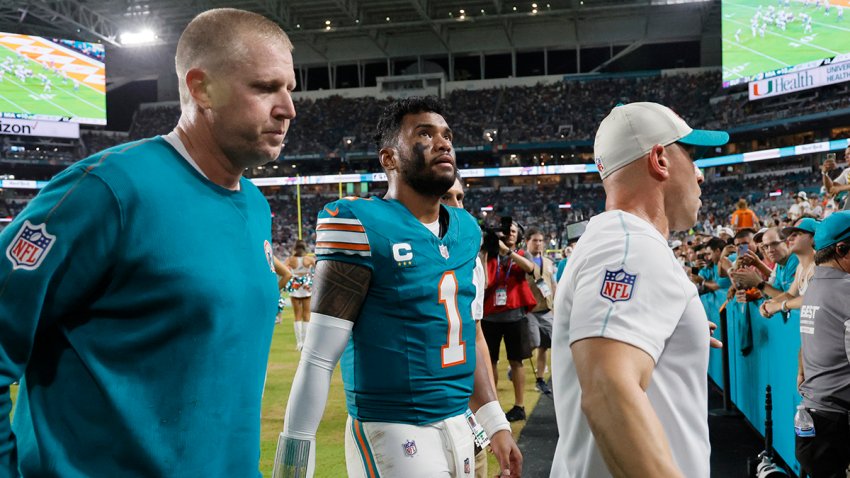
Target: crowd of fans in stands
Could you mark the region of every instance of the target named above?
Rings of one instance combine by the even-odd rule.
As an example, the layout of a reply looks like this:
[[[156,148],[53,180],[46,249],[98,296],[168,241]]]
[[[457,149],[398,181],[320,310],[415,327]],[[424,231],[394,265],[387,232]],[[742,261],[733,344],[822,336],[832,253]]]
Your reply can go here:
[[[566,224],[586,220],[605,209],[605,194],[599,181],[587,184],[536,184],[524,186],[470,187],[464,201],[466,209],[483,223],[489,220],[497,222],[501,216],[510,216],[522,224],[545,232],[552,240],[551,247],[561,247],[567,243]],[[807,194],[807,200],[813,209],[826,198],[821,192],[821,181],[819,172],[810,167],[804,171],[786,164],[786,170],[778,170],[768,167],[758,173],[740,174],[729,176],[709,176],[702,187],[702,205],[699,223],[695,225],[693,233],[708,233],[731,225],[731,216],[739,199],[743,199],[765,224],[779,222],[786,217],[796,195],[801,191]],[[298,237],[298,211],[294,188],[282,188],[267,195],[274,215],[273,240],[283,250],[288,250]],[[309,244],[314,241],[316,216],[320,208],[337,196],[336,190],[322,194],[312,192],[301,195],[301,214],[302,236]],[[384,192],[379,189],[370,191],[369,196],[381,196]]]
[[[445,99],[446,114],[454,131],[456,146],[486,145],[485,130],[497,130],[493,141],[501,143],[592,140],[598,123],[616,104],[637,101],[653,101],[668,105],[694,126],[718,127],[722,129],[819,111],[829,111],[850,106],[850,85],[834,85],[816,90],[749,103],[745,94],[724,95],[718,89],[720,72],[710,71],[701,73],[654,76],[639,78],[615,78],[571,80],[539,85],[451,91]],[[296,102],[297,116],[288,132],[284,156],[317,154],[321,157],[344,155],[348,151],[374,150],[372,134],[380,112],[390,99],[331,97],[313,100],[303,99]],[[177,104],[149,107],[138,110],[129,137],[136,139],[167,133],[180,117]]]
[[[841,85],[755,102],[748,102],[738,93],[711,100],[718,93],[719,71],[630,78],[574,79],[528,87],[519,86],[476,90],[455,90],[448,94],[445,103],[457,147],[487,144],[482,132],[495,129],[497,143],[591,140],[599,122],[615,104],[636,101],[655,101],[671,106],[691,124],[726,127],[818,111],[847,107],[850,103],[850,85]],[[344,155],[346,151],[373,151],[372,130],[382,109],[390,100],[332,97],[314,100],[299,100],[296,105],[298,114],[288,134],[284,156],[315,154],[322,158]],[[509,214],[521,222],[551,232],[560,243],[564,238],[563,224],[587,218],[604,209],[604,193],[599,182],[588,184],[535,185],[531,187],[473,188],[467,196],[467,206],[479,216],[483,206],[492,206],[491,218]],[[708,230],[726,222],[735,198],[730,198],[729,191],[740,192],[760,217],[782,216],[790,200],[789,188],[817,194],[819,186],[810,165],[790,170],[787,163],[779,163],[780,175],[764,166],[756,175],[736,171],[724,177],[708,178],[703,188],[703,221],[696,230]],[[83,133],[79,157],[96,152],[115,144],[166,133],[172,129],[179,117],[179,105],[163,104],[138,109],[129,134]],[[289,189],[269,196],[275,216],[275,242],[285,244],[292,242],[297,235],[295,201]],[[302,235],[309,239],[313,234],[315,214],[328,196],[307,194],[302,197],[303,225]],[[291,175],[295,171],[293,162],[278,169],[266,168],[260,175]],[[514,165],[540,164],[545,158],[530,155],[517,157]],[[5,199],[6,215],[14,215],[21,201]],[[547,164],[562,162],[557,159],[557,155],[545,157]],[[24,157],[46,153],[41,150],[18,154]],[[770,191],[783,191],[779,197],[767,196]],[[7,146],[3,154],[11,158]]]

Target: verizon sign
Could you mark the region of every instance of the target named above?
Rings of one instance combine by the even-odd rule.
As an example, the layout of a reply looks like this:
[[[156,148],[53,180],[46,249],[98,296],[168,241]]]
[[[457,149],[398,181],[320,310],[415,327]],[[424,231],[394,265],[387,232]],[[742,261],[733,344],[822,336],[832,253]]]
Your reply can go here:
[[[845,62],[828,64],[817,68],[789,73],[772,78],[749,82],[749,99],[752,101],[790,93],[824,86],[841,82],[850,81],[850,60]]]
[[[0,118],[0,134],[5,135],[46,137],[75,138],[80,138],[79,123],[50,121],[42,120],[31,120],[8,118]]]

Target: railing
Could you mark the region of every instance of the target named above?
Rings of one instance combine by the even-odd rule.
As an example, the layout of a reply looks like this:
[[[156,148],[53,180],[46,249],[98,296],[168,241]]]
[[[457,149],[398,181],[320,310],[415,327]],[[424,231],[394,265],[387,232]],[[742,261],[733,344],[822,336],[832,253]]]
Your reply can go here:
[[[777,313],[769,319],[762,318],[758,310],[761,300],[744,304],[733,301],[727,303],[727,341],[724,345],[728,353],[729,363],[731,398],[735,406],[756,430],[763,435],[765,422],[764,391],[767,384],[771,385],[773,392],[773,445],[777,453],[799,477],[800,468],[795,456],[794,414],[801,399],[796,386],[798,352],[800,347],[799,310],[793,310],[783,318],[783,313]],[[719,325],[719,309],[726,299],[726,290],[722,289],[716,292],[705,294],[701,298],[709,319]],[[722,350],[712,349],[710,354],[709,375],[719,387],[723,387]]]

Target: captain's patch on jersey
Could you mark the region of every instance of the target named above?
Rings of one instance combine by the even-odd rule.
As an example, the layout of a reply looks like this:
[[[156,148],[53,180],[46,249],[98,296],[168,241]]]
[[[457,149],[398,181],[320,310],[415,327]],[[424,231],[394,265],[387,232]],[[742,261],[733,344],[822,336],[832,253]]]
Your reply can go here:
[[[7,256],[12,263],[14,269],[18,269],[33,270],[39,267],[49,252],[56,240],[56,236],[48,233],[44,224],[34,225],[27,220],[24,223],[21,229],[11,242],[6,252]]]
[[[403,268],[409,268],[415,266],[414,254],[410,243],[405,242],[401,243],[396,243],[392,245],[392,249],[393,257],[396,262],[398,267]]]
[[[622,268],[613,271],[606,269],[605,275],[600,292],[601,296],[611,301],[612,303],[620,301],[627,301],[631,299],[635,284],[637,274],[629,274]]]

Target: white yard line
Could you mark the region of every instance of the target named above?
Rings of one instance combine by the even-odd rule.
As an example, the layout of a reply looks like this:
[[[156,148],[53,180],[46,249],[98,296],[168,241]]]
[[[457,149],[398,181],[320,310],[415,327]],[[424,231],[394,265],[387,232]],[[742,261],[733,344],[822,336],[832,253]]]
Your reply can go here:
[[[745,46],[739,43],[727,39],[723,39],[723,41],[740,47],[753,53],[776,62],[782,67],[790,66],[785,62],[763,53]]]
[[[19,105],[13,101],[5,97],[4,95],[0,94],[0,98],[14,106],[20,110],[15,112],[19,112],[28,114],[31,114],[27,109]]]

